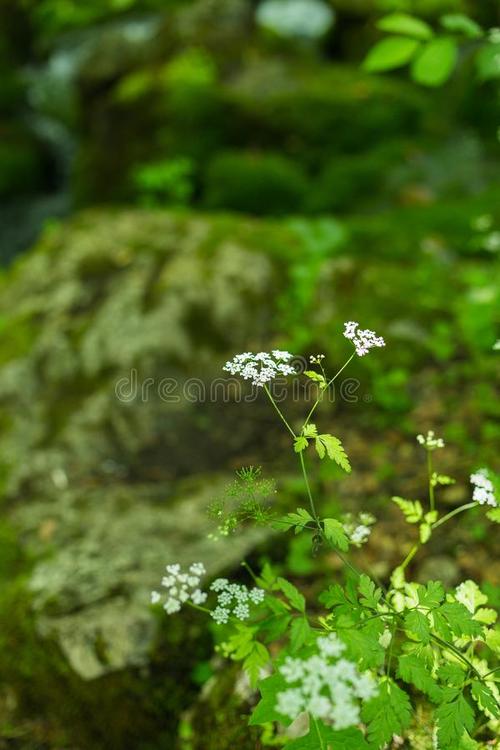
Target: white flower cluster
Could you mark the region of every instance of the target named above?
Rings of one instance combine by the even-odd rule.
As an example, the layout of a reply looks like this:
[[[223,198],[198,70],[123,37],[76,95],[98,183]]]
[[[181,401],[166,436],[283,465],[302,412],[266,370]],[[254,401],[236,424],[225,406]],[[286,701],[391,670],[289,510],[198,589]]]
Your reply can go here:
[[[488,470],[483,468],[470,475],[470,481],[474,486],[472,499],[482,505],[486,504],[497,508],[497,502],[493,484],[488,477]]]
[[[434,450],[440,448],[444,448],[445,444],[442,438],[436,438],[434,431],[428,431],[426,436],[421,434],[417,435],[417,440],[419,444],[423,446],[428,450]]]
[[[238,354],[231,360],[225,363],[223,370],[235,375],[239,375],[244,379],[251,380],[253,385],[260,387],[280,376],[284,376],[297,374],[296,369],[288,363],[294,356],[286,351],[274,350],[270,353],[264,352],[260,352],[256,354],[249,352]]]
[[[194,563],[189,566],[188,572],[182,572],[180,564],[171,564],[166,566],[167,575],[162,578],[161,585],[166,589],[167,597],[163,605],[167,614],[173,614],[179,611],[184,603],[190,601],[196,605],[202,605],[206,600],[208,595],[199,588],[201,577],[206,574],[205,566],[201,563]],[[151,604],[158,604],[161,600],[161,594],[157,591],[151,591]]]
[[[343,528],[351,543],[357,547],[361,547],[368,539],[371,533],[373,525],[376,521],[375,517],[369,513],[362,512],[357,517],[350,514],[345,515],[342,522]]]
[[[323,720],[340,729],[358,724],[360,720],[360,707],[359,702],[368,700],[378,693],[376,683],[371,674],[358,672],[355,664],[340,656],[346,647],[335,634],[331,634],[317,639],[319,654],[303,659],[287,657],[279,670],[285,680],[291,687],[277,694],[276,708],[279,713],[294,720],[301,712],[306,711],[312,716]]]
[[[217,601],[217,607],[210,614],[217,624],[223,624],[227,623],[231,614],[240,620],[244,621],[250,617],[250,606],[260,604],[264,599],[265,594],[264,590],[257,587],[249,589],[244,585],[230,583],[226,578],[218,578],[211,584],[210,589],[218,594]]]
[[[355,347],[356,352],[359,356],[363,356],[367,354],[372,347],[385,347],[385,342],[383,338],[378,336],[372,331],[368,329],[359,329],[359,323],[353,321],[349,321],[344,324],[344,337],[352,341]]]

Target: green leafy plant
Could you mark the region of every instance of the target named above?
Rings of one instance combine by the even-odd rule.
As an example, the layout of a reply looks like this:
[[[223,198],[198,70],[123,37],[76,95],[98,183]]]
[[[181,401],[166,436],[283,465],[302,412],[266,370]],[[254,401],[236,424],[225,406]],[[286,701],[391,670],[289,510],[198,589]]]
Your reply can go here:
[[[237,354],[223,369],[264,391],[290,439],[290,450],[297,456],[304,487],[304,505],[283,515],[274,512],[268,498],[274,490],[254,468],[244,469],[213,512],[219,523],[228,496],[236,503],[229,513],[228,531],[255,518],[278,531],[309,535],[312,550],[330,549],[343,561],[344,579],[330,584],[311,607],[301,589],[266,564],[258,575],[244,562],[254,587],[218,578],[204,592],[199,585],[205,570],[201,563],[193,563],[185,573],[178,564],[167,565],[165,610],[171,615],[185,604],[207,613],[224,631],[218,650],[224,656],[242,664],[252,687],[258,687],[260,698],[248,721],[253,726],[262,726],[267,740],[273,736],[292,750],[382,750],[397,737],[400,743],[412,735],[412,725],[424,706],[429,718],[432,747],[442,750],[466,750],[494,737],[500,727],[499,657],[500,643],[496,611],[488,606],[488,597],[472,579],[449,591],[438,578],[420,584],[408,579],[409,563],[443,526],[474,507],[485,506],[489,520],[498,522],[498,477],[484,468],[471,474],[472,500],[450,511],[441,510],[440,489],[453,483],[454,479],[435,470],[435,453],[445,448],[444,441],[431,431],[416,438],[427,459],[427,497],[423,499],[392,498],[411,529],[417,529],[415,541],[385,582],[357,568],[348,555],[352,546],[359,546],[360,536],[354,519],[324,517],[308,471],[311,460],[333,462],[348,474],[352,468],[340,438],[321,430],[311,421],[327,391],[355,356],[365,356],[373,348],[386,346],[383,338],[351,321],[345,324],[344,335],[356,349],[333,376],[327,375],[322,354],[313,356],[305,377],[317,384],[317,395],[298,428],[285,415],[273,392],[273,380],[296,374],[291,353],[282,351]],[[309,717],[306,734],[288,742],[282,731],[304,713]],[[365,517],[363,526],[368,530],[374,519]],[[160,602],[161,594],[153,591],[153,602]]]
[[[500,77],[500,64],[498,56],[500,49],[500,38],[497,30],[486,31],[470,17],[461,13],[445,14],[440,17],[438,31],[419,18],[405,13],[394,13],[381,18],[377,23],[377,28],[388,34],[372,47],[365,58],[364,67],[368,72],[383,72],[409,65],[412,79],[419,84],[430,87],[438,87],[445,83],[453,73],[457,65],[461,47],[467,47],[473,55],[477,76],[482,81]]]

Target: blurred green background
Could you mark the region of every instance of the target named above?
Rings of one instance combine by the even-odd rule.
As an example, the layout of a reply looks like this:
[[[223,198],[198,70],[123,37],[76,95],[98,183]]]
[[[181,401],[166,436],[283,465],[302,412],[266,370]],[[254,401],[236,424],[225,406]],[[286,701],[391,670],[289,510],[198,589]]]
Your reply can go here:
[[[376,20],[392,10],[414,13],[435,28],[443,14],[467,13],[486,29],[500,26],[498,0],[0,0],[0,329],[0,474],[3,501],[0,539],[0,747],[39,750],[129,749],[224,750],[271,747],[244,723],[249,699],[235,671],[212,659],[212,636],[197,616],[158,617],[148,605],[166,562],[204,560],[210,572],[237,571],[243,554],[257,566],[267,558],[312,592],[339,573],[332,558],[313,559],[300,537],[287,544],[250,529],[218,545],[209,540],[208,505],[240,465],[257,464],[278,481],[282,508],[301,500],[301,485],[283,456],[289,446],[263,399],[242,404],[211,397],[210,386],[227,358],[240,351],[282,348],[304,355],[323,351],[332,370],[343,363],[350,349],[341,335],[344,320],[355,320],[385,336],[387,348],[355,362],[347,375],[360,381],[354,397],[325,404],[321,418],[342,439],[355,469],[349,478],[318,467],[317,482],[326,508],[373,511],[380,524],[359,560],[383,577],[411,542],[387,500],[393,493],[415,498],[425,491],[425,471],[414,435],[432,428],[447,441],[440,468],[460,480],[442,494],[449,507],[467,499],[469,471],[499,459],[498,359],[500,215],[500,42],[494,37],[477,67],[478,39],[465,39],[450,81],[439,87],[418,86],[405,69],[378,75],[364,71],[361,61],[382,36]],[[498,540],[480,512],[430,546],[412,572],[423,580],[438,573],[450,586],[470,576],[482,581],[493,605],[498,602]]]

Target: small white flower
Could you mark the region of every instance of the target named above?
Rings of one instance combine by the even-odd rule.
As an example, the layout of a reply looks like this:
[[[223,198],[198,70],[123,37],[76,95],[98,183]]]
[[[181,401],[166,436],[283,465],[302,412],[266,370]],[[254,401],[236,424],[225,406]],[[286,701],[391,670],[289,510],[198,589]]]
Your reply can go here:
[[[198,576],[188,576],[187,578],[187,582],[190,587],[195,587],[199,585],[200,579]]]
[[[161,597],[160,593],[157,591],[152,591],[151,594],[151,602],[152,604],[156,604],[160,601]]]
[[[374,332],[369,329],[359,329],[359,323],[353,321],[349,321],[344,324],[344,331],[343,335],[353,343],[358,356],[363,356],[367,354],[372,347],[385,347],[385,342],[383,338],[378,336]]]
[[[444,448],[445,444],[442,438],[436,438],[433,430],[429,430],[426,436],[419,434],[416,438],[418,443],[430,451],[440,448]]]
[[[249,608],[247,604],[239,603],[233,611],[234,616],[241,620],[247,620],[250,616],[250,612]]]
[[[197,576],[200,577],[206,574],[206,570],[204,564],[200,562],[196,563],[194,563],[189,567],[189,571],[193,576]]]
[[[174,598],[168,598],[163,607],[167,614],[173,614],[181,610],[181,605],[180,601]]]
[[[229,617],[229,610],[222,607],[217,607],[211,614],[212,618],[214,619],[217,624],[227,624]]]
[[[325,637],[318,638],[317,644],[321,654],[328,657],[339,657],[345,650],[346,646],[338,637],[334,632]]]
[[[254,587],[249,593],[249,597],[251,601],[255,604],[258,604],[264,601],[265,595],[265,594],[264,590],[256,587]]]
[[[172,575],[177,576],[180,572],[180,565],[178,564],[171,564],[166,566],[166,571]]]
[[[288,683],[296,682],[302,679],[305,673],[303,660],[297,659],[287,656],[283,664],[279,667],[279,671]]]
[[[191,597],[192,602],[197,605],[201,605],[205,602],[207,598],[207,594],[199,589],[196,589],[196,590],[192,592]]]
[[[161,585],[167,588],[169,588],[175,585],[176,581],[176,577],[169,575],[171,576],[164,576],[161,581]]]
[[[470,480],[474,487],[472,499],[482,505],[489,505],[493,507],[497,507],[497,501],[495,495],[495,489],[493,484],[489,478],[487,469],[483,468],[470,475]]]
[[[229,584],[228,580],[224,578],[219,578],[212,582],[209,589],[216,592],[225,590]]]
[[[350,535],[350,540],[354,545],[359,546],[366,542],[369,537],[371,533],[370,527],[360,524],[354,529]]]
[[[179,599],[181,603],[184,603],[189,600],[190,596],[189,591],[188,593],[187,589],[183,588],[184,589],[181,589],[178,595]]]
[[[277,701],[276,708],[278,712],[285,716],[295,719],[298,715],[300,713],[305,710],[305,703],[303,695],[299,689],[288,689],[277,694]]]

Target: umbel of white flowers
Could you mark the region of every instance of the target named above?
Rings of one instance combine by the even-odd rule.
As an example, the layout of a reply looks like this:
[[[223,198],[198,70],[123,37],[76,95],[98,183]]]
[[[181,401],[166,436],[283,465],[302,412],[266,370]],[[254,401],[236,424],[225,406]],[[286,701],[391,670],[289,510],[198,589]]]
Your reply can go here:
[[[281,714],[293,720],[301,713],[306,711],[312,716],[332,724],[337,730],[358,724],[360,720],[360,701],[367,701],[377,693],[376,682],[371,674],[359,672],[355,664],[341,657],[346,647],[336,634],[332,633],[326,636],[318,638],[317,645],[319,653],[306,659],[287,657],[279,670],[290,687],[277,694],[276,710]]]
[[[417,439],[418,443],[430,451],[440,448],[444,448],[445,444],[442,438],[436,438],[434,431],[429,430],[426,436],[421,434],[417,435]]]
[[[474,487],[472,499],[482,505],[489,505],[493,507],[498,507],[493,484],[488,477],[488,469],[483,468],[470,475],[470,480]]]
[[[286,351],[274,350],[270,353],[262,352],[255,354],[251,352],[245,352],[237,355],[231,360],[225,363],[223,370],[235,375],[240,375],[243,379],[250,380],[254,386],[261,387],[278,377],[297,374],[296,370],[292,365],[288,364],[294,355]]]
[[[367,354],[369,350],[375,347],[385,347],[385,342],[383,338],[376,335],[375,332],[368,329],[359,329],[359,323],[353,321],[349,321],[344,324],[344,331],[343,335],[354,344],[356,352],[359,356],[363,356]]]

